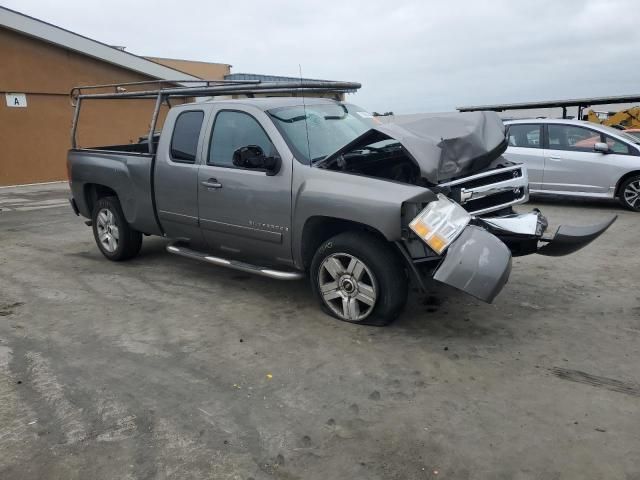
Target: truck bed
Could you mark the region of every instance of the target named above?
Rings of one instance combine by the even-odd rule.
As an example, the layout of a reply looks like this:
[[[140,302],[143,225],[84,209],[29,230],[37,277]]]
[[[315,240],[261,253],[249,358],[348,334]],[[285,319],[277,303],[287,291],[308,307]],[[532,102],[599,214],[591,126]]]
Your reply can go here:
[[[148,135],[139,138],[137,143],[132,143],[91,147],[86,147],[82,150],[116,151],[114,152],[146,153],[149,153],[149,148]],[[153,152],[157,151],[160,135],[157,131],[153,136]]]
[[[149,234],[161,235],[162,231],[158,222],[153,197],[153,171],[155,156],[147,152],[148,147],[145,142],[137,144],[117,145],[86,149],[73,149],[68,151],[68,170],[71,189],[79,212],[87,218],[91,218],[91,212],[96,195],[96,189],[108,188],[117,194],[127,221],[137,230]]]

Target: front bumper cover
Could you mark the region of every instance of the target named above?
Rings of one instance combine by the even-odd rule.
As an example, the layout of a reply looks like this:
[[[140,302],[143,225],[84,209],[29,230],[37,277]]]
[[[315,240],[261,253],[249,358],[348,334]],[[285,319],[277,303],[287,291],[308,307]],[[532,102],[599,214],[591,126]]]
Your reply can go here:
[[[558,227],[554,233],[546,233],[548,225],[547,219],[536,209],[529,213],[523,214],[513,214],[499,217],[477,218],[476,221],[502,240],[508,245],[526,242],[534,248],[526,253],[537,253],[549,256],[561,256],[570,254],[586,246],[598,237],[615,222],[617,216],[612,217],[605,221],[598,224],[587,226],[576,226],[562,225]]]
[[[552,236],[546,238],[543,236],[540,240],[547,243],[539,248],[537,253],[549,256],[561,256],[570,254],[586,246],[598,237],[612,225],[618,217],[614,216],[606,221],[595,225],[585,226],[575,226],[561,225]]]
[[[547,220],[538,210],[525,214],[514,214],[501,217],[476,218],[477,225],[468,225],[456,240],[448,247],[446,255],[433,274],[434,279],[463,291],[490,304],[502,289],[509,277],[512,255],[535,253],[551,256],[568,255],[588,245],[610,227],[618,217],[615,216],[602,223],[590,226],[560,226],[553,234],[545,234]]]

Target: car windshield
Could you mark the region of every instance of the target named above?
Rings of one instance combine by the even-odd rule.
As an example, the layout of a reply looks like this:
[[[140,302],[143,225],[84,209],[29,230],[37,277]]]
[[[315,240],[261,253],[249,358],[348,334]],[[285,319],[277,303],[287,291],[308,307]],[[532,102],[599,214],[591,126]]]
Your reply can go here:
[[[640,144],[640,140],[639,138],[624,131],[619,129],[604,125],[598,126],[606,133],[617,135],[635,144]]]
[[[624,131],[623,133],[626,135],[634,137],[636,143],[639,143],[640,141],[640,130],[636,131]]]
[[[278,108],[268,111],[274,122],[297,158],[304,163],[311,163],[321,160],[355,139],[376,125],[378,123],[371,114],[360,108],[353,105],[334,103],[327,103]]]

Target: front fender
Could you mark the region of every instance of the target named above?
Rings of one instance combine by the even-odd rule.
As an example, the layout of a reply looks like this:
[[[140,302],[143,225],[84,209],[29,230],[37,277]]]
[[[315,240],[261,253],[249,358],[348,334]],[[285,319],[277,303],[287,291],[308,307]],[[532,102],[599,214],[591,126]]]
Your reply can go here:
[[[401,212],[403,203],[408,202],[427,203],[437,199],[436,195],[428,189],[422,187],[357,175],[333,171],[313,167],[306,170],[306,177],[297,189],[294,200],[293,217],[293,252],[295,263],[302,266],[302,234],[306,221],[313,217],[328,217],[365,225],[377,231],[389,241],[393,242],[401,239],[402,231],[402,217]]]

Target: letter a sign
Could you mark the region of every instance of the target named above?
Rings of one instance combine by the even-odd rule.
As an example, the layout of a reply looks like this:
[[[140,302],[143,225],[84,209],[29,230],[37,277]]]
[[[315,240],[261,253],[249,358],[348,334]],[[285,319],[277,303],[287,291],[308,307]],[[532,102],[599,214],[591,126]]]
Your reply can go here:
[[[27,108],[27,103],[26,94],[20,93],[5,93],[7,107],[20,108]]]

